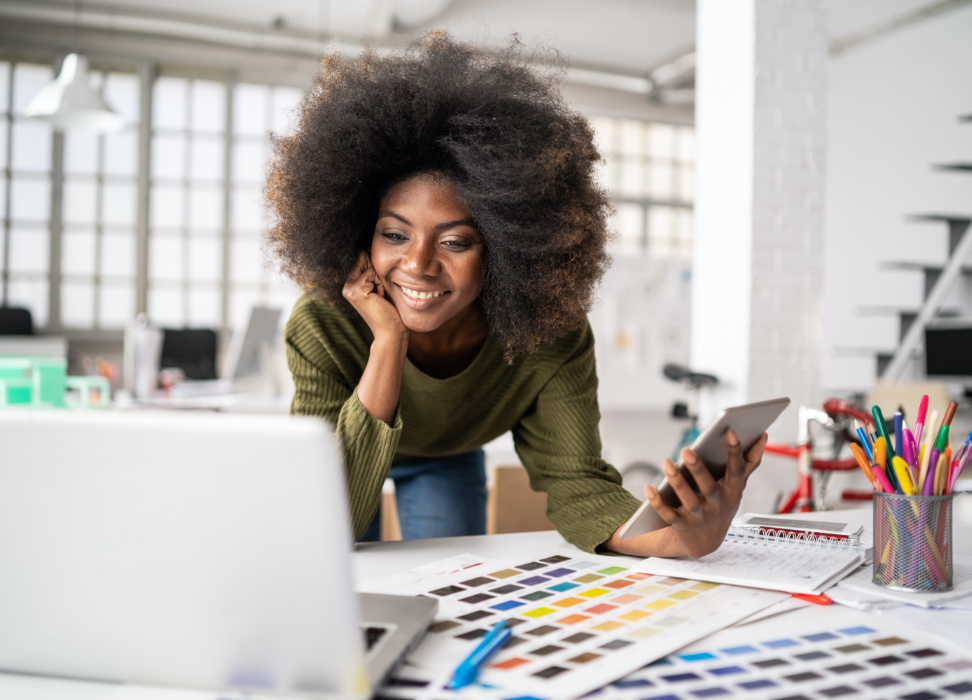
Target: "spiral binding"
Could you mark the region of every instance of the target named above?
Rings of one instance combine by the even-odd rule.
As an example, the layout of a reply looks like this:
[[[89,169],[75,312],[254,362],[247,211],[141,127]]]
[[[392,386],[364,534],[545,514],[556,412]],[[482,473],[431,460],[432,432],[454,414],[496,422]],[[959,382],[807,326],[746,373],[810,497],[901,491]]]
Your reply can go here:
[[[825,535],[815,535],[811,533],[796,532],[764,527],[753,528],[731,525],[727,534],[725,540],[746,544],[755,544],[768,543],[781,546],[810,548],[840,551],[845,549],[849,551],[861,547],[859,539],[845,537],[841,538]]]

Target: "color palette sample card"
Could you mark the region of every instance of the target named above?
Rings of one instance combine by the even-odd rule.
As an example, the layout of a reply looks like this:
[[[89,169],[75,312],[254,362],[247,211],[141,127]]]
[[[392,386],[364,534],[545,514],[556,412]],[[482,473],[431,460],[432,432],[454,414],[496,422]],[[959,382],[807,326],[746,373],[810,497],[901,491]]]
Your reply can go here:
[[[384,592],[428,596],[440,600],[440,613],[426,636],[397,675],[378,695],[390,698],[505,697],[576,698],[788,597],[786,594],[638,573],[629,568],[627,559],[581,554],[568,549],[548,548],[507,560],[497,561]],[[456,667],[500,619],[513,628],[513,637],[480,675],[479,683],[457,692],[443,690]]]
[[[742,698],[758,700],[804,700],[896,698],[903,700],[934,700],[972,695],[972,657],[937,639],[886,621],[879,616],[832,605],[807,608],[781,617],[722,631],[609,685],[589,696],[598,700],[697,700],[701,698]]]

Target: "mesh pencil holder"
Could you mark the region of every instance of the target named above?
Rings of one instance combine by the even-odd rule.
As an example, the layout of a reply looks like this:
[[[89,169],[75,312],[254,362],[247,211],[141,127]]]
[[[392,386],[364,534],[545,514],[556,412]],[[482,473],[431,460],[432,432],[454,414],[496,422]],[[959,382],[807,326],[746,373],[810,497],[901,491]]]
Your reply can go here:
[[[873,583],[890,588],[919,592],[941,592],[951,590],[953,582],[952,545],[952,506],[954,495],[934,496],[912,496],[875,492],[873,517],[874,527],[874,546]]]

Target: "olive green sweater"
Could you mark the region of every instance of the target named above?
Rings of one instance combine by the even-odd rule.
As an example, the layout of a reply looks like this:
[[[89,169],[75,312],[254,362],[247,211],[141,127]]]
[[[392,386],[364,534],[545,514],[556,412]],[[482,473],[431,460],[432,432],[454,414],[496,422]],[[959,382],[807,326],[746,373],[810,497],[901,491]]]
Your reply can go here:
[[[490,336],[470,366],[456,376],[441,380],[430,377],[405,359],[398,411],[391,426],[367,413],[355,391],[366,365],[373,334],[360,316],[350,320],[330,305],[306,295],[296,303],[286,329],[287,358],[296,387],[290,413],[323,417],[334,426],[343,449],[355,537],[362,535],[378,511],[384,481],[392,463],[401,459],[445,456],[478,448],[511,429],[516,450],[526,469],[533,489],[548,493],[547,515],[564,538],[583,550],[593,553],[641,504],[620,486],[620,474],[601,458],[594,342],[589,324],[534,354],[507,363],[496,340]]]

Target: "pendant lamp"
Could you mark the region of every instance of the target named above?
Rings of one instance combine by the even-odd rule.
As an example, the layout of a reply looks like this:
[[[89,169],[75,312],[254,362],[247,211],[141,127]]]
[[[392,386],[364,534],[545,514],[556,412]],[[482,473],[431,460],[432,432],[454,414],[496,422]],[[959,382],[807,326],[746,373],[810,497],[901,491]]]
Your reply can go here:
[[[64,59],[58,78],[45,86],[31,102],[24,113],[26,117],[46,121],[58,129],[79,128],[102,133],[117,132],[125,127],[125,118],[110,108],[103,98],[94,91],[88,81],[88,63],[86,57],[73,52]]]

